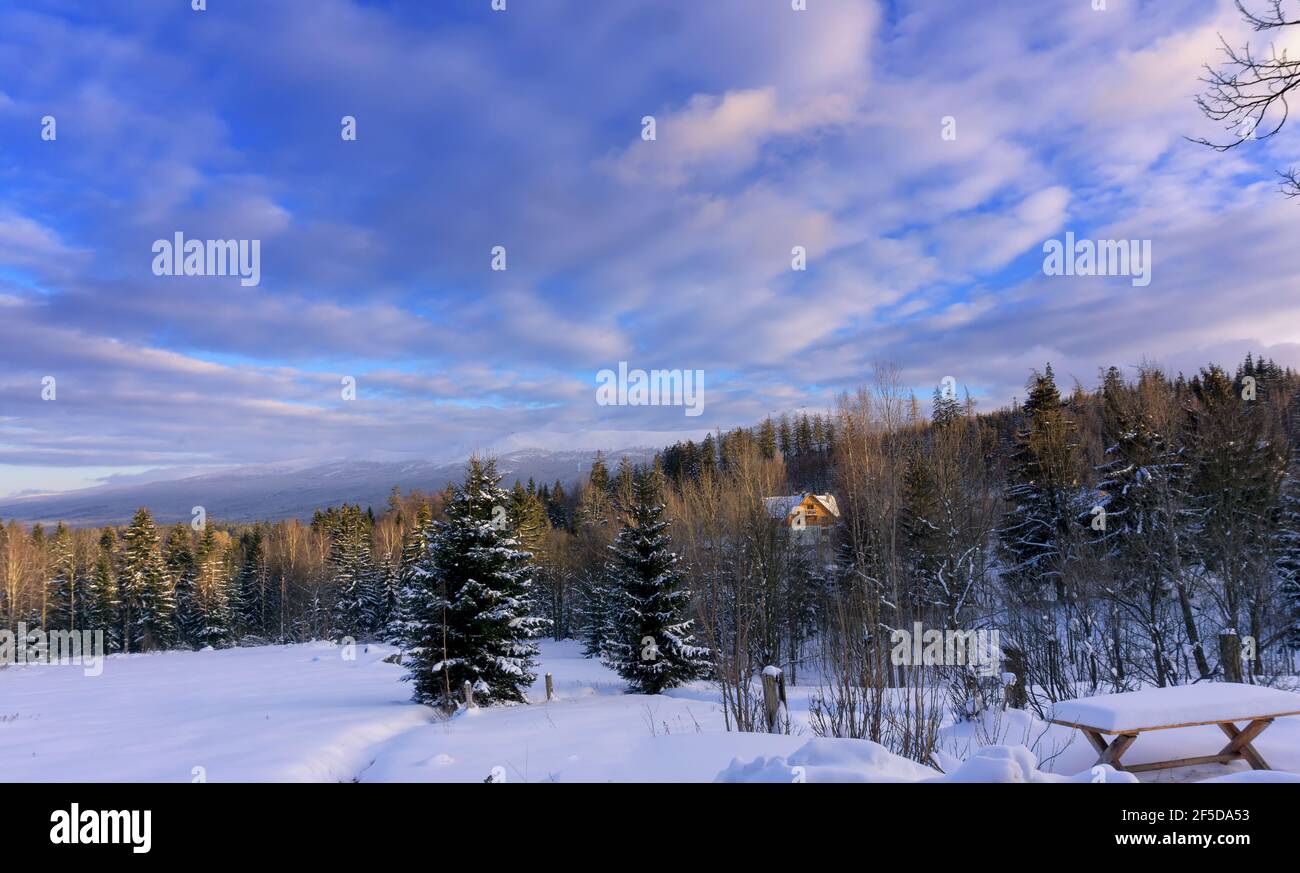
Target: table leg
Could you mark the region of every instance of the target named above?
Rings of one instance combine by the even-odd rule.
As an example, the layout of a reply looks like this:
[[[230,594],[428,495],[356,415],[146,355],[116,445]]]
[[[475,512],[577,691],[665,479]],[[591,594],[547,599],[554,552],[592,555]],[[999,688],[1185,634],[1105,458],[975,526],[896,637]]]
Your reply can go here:
[[[1119,734],[1109,745],[1099,732],[1084,729],[1083,732],[1090,742],[1099,753],[1097,764],[1108,764],[1117,770],[1123,770],[1124,768],[1120,761],[1121,757],[1137,738],[1137,734]]]
[[[1222,723],[1219,726],[1231,741],[1221,750],[1220,755],[1234,755],[1246,759],[1254,770],[1267,770],[1271,768],[1259,752],[1253,748],[1252,742],[1272,723],[1273,719],[1255,719],[1249,723],[1244,730],[1238,729],[1235,724],[1230,722]]]
[[[1080,728],[1099,755],[1104,754],[1107,748],[1107,744],[1105,740],[1099,732]]]

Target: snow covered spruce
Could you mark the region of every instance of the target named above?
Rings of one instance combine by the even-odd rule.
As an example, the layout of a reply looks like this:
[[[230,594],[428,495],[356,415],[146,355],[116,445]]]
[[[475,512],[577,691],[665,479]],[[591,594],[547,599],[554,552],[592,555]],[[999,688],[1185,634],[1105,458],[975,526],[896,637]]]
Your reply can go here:
[[[415,684],[414,700],[448,710],[465,701],[462,690],[468,683],[475,704],[526,703],[526,692],[535,680],[536,638],[551,622],[534,614],[533,591],[537,567],[521,541],[511,495],[500,488],[494,462],[474,459],[469,462],[466,480],[445,508],[447,520],[430,522],[411,547],[425,549],[414,564],[400,596],[402,639],[411,656],[406,678]],[[662,499],[663,479],[657,468],[636,472],[628,504],[621,507],[626,519],[598,585],[601,658],[624,678],[632,691],[653,694],[709,674],[708,649],[695,643],[688,614],[690,596],[678,566],[681,557],[672,551]]]
[[[532,614],[532,586],[536,569],[530,553],[522,549],[504,510],[510,498],[500,486],[494,463],[473,458],[469,463],[466,479],[446,508],[447,520],[429,523],[426,550],[412,571],[409,587],[404,593],[405,642],[411,657],[407,679],[415,684],[414,700],[445,708],[453,708],[465,682],[471,687],[475,704],[526,702],[525,692],[536,678],[533,671],[538,649],[532,641],[549,622]]]
[[[670,549],[669,523],[664,517],[662,474],[656,467],[636,473],[632,504],[624,508],[627,521],[611,548],[612,553],[601,589],[607,601],[602,611],[608,621],[603,658],[637,692],[653,694],[708,675],[711,666],[708,649],[697,644],[691,630],[694,621],[687,617],[690,598],[679,564],[681,557]]]

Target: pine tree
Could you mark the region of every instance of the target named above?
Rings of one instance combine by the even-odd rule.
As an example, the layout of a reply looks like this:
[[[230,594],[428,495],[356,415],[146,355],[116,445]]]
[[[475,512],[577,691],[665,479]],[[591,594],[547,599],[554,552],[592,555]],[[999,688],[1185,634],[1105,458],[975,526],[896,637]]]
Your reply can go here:
[[[272,591],[269,582],[270,569],[266,559],[263,529],[259,526],[243,533],[240,539],[240,547],[243,557],[239,572],[237,596],[231,606],[236,609],[235,617],[242,633],[266,637],[269,628],[268,618],[276,614],[276,606],[272,601]]]
[[[192,550],[190,532],[183,524],[177,524],[171,528],[163,548],[164,563],[175,595],[176,612],[177,644],[189,647],[193,645],[193,639],[190,633],[193,623],[190,612],[194,595],[195,578],[197,573],[194,555]]]
[[[610,594],[612,636],[605,649],[606,661],[627,681],[634,692],[653,694],[707,675],[711,665],[708,648],[697,645],[692,632],[693,620],[686,617],[690,596],[683,584],[684,573],[677,566],[681,558],[671,550],[670,523],[663,518],[662,483],[658,470],[641,471],[636,477],[632,502],[623,508],[627,521],[612,546],[613,557],[608,566],[607,584]]]
[[[331,538],[331,547],[328,562],[332,569],[333,582],[337,593],[334,614],[334,630],[338,633],[355,637],[365,637],[382,630],[380,622],[383,611],[383,598],[378,571],[373,560],[368,519],[357,506],[343,508]]]
[[[597,451],[592,463],[588,476],[589,486],[607,494],[610,486],[610,476],[602,452]]]
[[[538,651],[532,640],[542,632],[547,622],[531,615],[535,566],[512,530],[497,523],[497,508],[509,506],[509,496],[500,488],[494,462],[472,458],[463,484],[446,507],[447,522],[433,522],[428,549],[417,568],[411,602],[410,630],[407,642],[411,668],[406,678],[415,683],[414,700],[432,705],[451,706],[459,696],[463,683],[470,682],[477,704],[526,702],[525,693],[535,679],[533,669]]]
[[[814,414],[812,421],[812,449],[814,453],[825,453],[828,449],[828,443],[827,434],[823,417],[819,414]]]
[[[708,479],[718,478],[718,444],[712,434],[705,434],[705,438],[699,445],[699,475]]]
[[[591,468],[587,484],[582,492],[575,516],[575,524],[579,527],[605,524],[609,521],[611,484],[608,471],[601,453],[597,452]]]
[[[795,430],[795,457],[805,458],[812,454],[813,448],[813,434],[810,420],[806,412],[798,420]]]
[[[1102,436],[1106,460],[1098,468],[1098,509],[1090,508],[1087,523],[1091,537],[1114,562],[1115,576],[1111,597],[1144,623],[1156,685],[1163,686],[1173,681],[1174,634],[1158,606],[1172,593],[1178,593],[1188,640],[1198,639],[1190,602],[1181,579],[1180,542],[1185,511],[1185,470],[1176,434],[1171,434],[1168,409],[1174,406],[1172,387],[1159,371],[1143,369],[1136,387],[1127,386],[1117,368],[1109,368],[1103,380]],[[1112,620],[1112,657],[1117,670],[1123,669],[1124,659],[1119,651],[1121,629],[1118,621]],[[1197,643],[1191,649],[1202,675],[1209,675],[1202,648]]]
[[[1258,394],[1254,401],[1243,398],[1242,387],[1216,366],[1206,368],[1192,381],[1187,443],[1190,468],[1189,490],[1195,522],[1188,540],[1195,558],[1213,578],[1224,627],[1245,628],[1259,640],[1263,636],[1260,624],[1263,605],[1260,595],[1271,570],[1261,557],[1268,555],[1274,515],[1290,455],[1267,394]]]
[[[962,409],[954,392],[947,390],[941,384],[934,389],[932,400],[932,421],[935,427],[944,427],[960,419],[962,415]]]
[[[124,549],[121,576],[123,633],[126,651],[149,651],[167,648],[175,638],[175,605],[174,596],[160,552],[158,530],[147,508],[140,508],[123,535]]]
[[[411,609],[412,599],[415,588],[415,573],[427,550],[432,519],[432,509],[426,501],[419,506],[414,524],[405,534],[396,575],[396,599],[386,627],[385,639],[400,646],[410,634]]]
[[[390,491],[387,506],[388,511],[396,516],[398,522],[401,523],[402,511],[402,498],[400,486],[394,485]]]
[[[193,645],[199,648],[218,648],[229,644],[234,636],[230,577],[223,551],[218,542],[215,529],[208,524],[201,535],[195,557],[196,575],[194,590],[189,609],[186,611],[187,633]]]
[[[939,587],[939,573],[944,557],[945,536],[939,526],[940,512],[938,489],[928,459],[917,449],[909,455],[904,471],[903,486],[903,502],[900,515],[904,551],[911,569],[912,585],[907,595],[916,616],[929,603]]]
[[[47,567],[46,537],[43,526],[39,523],[34,523],[30,531],[30,558],[34,577],[43,581],[48,582]],[[33,627],[48,627],[50,607],[51,608],[49,584],[45,584],[40,587],[38,605],[33,609],[28,622]]]
[[[635,472],[629,458],[625,455],[620,461],[617,473],[611,484],[611,491],[614,507],[617,511],[631,505],[635,489]]]
[[[299,621],[298,630],[298,638],[312,640],[332,637],[332,630],[330,626],[330,612],[322,603],[319,590],[314,591],[305,613]]]
[[[598,454],[589,483],[583,491],[575,515],[575,529],[582,557],[579,562],[575,587],[575,610],[586,657],[601,657],[608,632],[606,601],[600,564],[609,541],[613,509],[611,501],[611,482],[603,461]]]
[[[1027,425],[1018,435],[1010,461],[1006,496],[1010,506],[1004,524],[999,533],[1004,564],[1002,577],[1017,596],[1060,598],[1064,594],[1062,574],[1068,556],[1067,543],[1074,517],[1074,497],[1077,492],[1074,424],[1063,406],[1050,364],[1042,374],[1035,372],[1023,410]]]
[[[527,492],[517,484],[510,494],[509,517],[524,549],[540,560],[543,550],[543,541],[549,526],[548,519],[541,501],[534,495]]]
[[[566,528],[571,524],[568,515],[568,509],[566,505],[567,497],[565,490],[561,481],[558,478],[543,499],[550,525],[555,528]]]
[[[758,442],[763,458],[770,460],[775,458],[778,450],[777,428],[774,422],[770,416],[764,420],[760,426]]]
[[[50,554],[48,564],[51,575],[49,586],[50,609],[47,618],[49,625],[47,629],[77,629],[85,626],[86,596],[87,586],[86,581],[79,573],[71,532],[61,521],[49,542]]]
[[[84,615],[84,628],[103,631],[106,649],[111,652],[121,651],[121,623],[118,616],[120,606],[116,555],[116,533],[112,527],[105,527],[99,540],[98,553],[91,579]]]
[[[583,653],[585,657],[604,659],[608,643],[611,637],[610,594],[604,568],[585,565],[581,571],[577,586],[577,608],[582,620]]]
[[[400,621],[401,580],[400,567],[392,566],[386,561],[379,564],[377,571],[378,610],[375,622],[380,638],[386,641],[391,639],[390,629]]]

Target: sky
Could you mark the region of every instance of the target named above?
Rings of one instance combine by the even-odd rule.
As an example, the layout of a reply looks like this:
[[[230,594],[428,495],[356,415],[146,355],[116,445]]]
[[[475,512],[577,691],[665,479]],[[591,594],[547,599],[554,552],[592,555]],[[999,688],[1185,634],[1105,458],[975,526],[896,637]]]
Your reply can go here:
[[[1227,0],[1032,0],[977,4],[952,0],[811,0],[799,11],[787,0],[509,0],[501,12],[488,0],[211,0],[198,12],[185,0],[33,0],[0,3],[0,494],[77,488],[113,476],[316,458],[452,460],[474,451],[655,445],[797,409],[825,410],[889,362],[923,400],[947,376],[989,411],[1022,396],[1030,369],[1051,363],[1060,383],[1095,388],[1101,368],[1154,363],[1187,373],[1212,360],[1233,366],[1249,351],[1300,366],[1300,204],[1279,194],[1276,170],[1300,162],[1300,129],[1219,154],[1186,138],[1224,135],[1194,107],[1202,63],[1217,63],[1218,40],[1258,43]],[[598,372],[627,366],[703,371],[703,411],[597,403]],[[1045,275],[1043,243],[1069,232],[1082,239],[1150,240],[1151,278]],[[236,276],[155,276],[154,244],[180,233],[187,239],[259,241],[260,283],[245,287]],[[806,251],[806,269],[792,269],[796,245]],[[342,136],[345,115],[355,119],[355,140]]]

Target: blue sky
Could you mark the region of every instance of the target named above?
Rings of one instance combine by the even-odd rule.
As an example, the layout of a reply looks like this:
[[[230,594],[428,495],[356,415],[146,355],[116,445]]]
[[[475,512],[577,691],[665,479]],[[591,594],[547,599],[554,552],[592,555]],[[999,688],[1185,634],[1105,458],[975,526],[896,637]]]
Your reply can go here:
[[[324,457],[457,457],[476,449],[651,445],[797,408],[826,409],[888,360],[923,396],[949,375],[991,410],[1020,393],[1029,369],[1050,361],[1064,381],[1095,385],[1099,367],[1156,361],[1176,371],[1254,351],[1300,366],[1299,205],[1278,195],[1274,170],[1300,161],[1300,131],[1219,155],[1183,138],[1212,132],[1193,106],[1201,63],[1214,60],[1218,33],[1239,44],[1248,38],[1228,0],[1108,0],[1100,12],[1087,0],[1010,0],[993,4],[812,0],[799,12],[786,0],[510,0],[502,13],[485,1],[211,0],[203,13],[181,0],[37,1],[0,6],[0,492],[77,487],[114,473]],[[1136,289],[1127,278],[1044,276],[1041,244],[1068,231],[1079,237],[1152,240],[1152,284]],[[597,406],[595,373],[624,359],[633,366],[704,370],[705,410]],[[153,276],[151,244],[180,232],[193,239],[260,239],[263,280]],[[494,245],[507,247],[508,270],[489,269]],[[794,245],[807,248],[808,270],[789,269]],[[357,118],[357,141],[339,137],[342,116]],[[57,140],[41,140],[41,118],[56,118]],[[657,139],[641,140],[641,118],[655,116]],[[57,378],[57,400],[41,400],[43,377]],[[357,400],[340,398],[342,377],[356,378]],[[941,137],[943,117],[956,118],[956,140]]]

